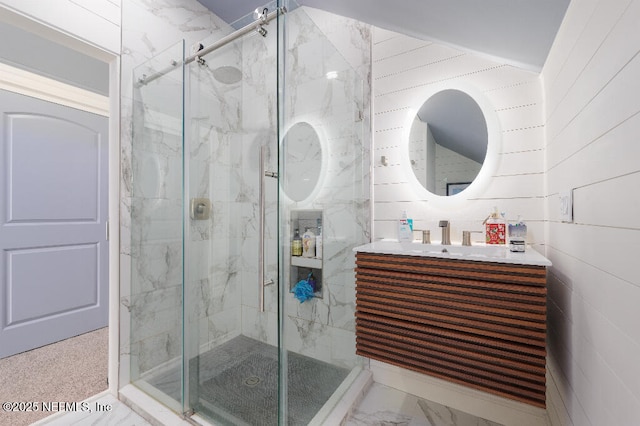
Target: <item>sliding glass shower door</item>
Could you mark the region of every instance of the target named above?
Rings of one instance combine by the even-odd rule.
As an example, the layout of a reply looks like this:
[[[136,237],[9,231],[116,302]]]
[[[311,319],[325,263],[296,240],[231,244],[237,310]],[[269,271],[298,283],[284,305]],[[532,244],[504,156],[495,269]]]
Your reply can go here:
[[[134,70],[133,149],[131,319],[131,382],[175,410],[220,424],[277,425],[322,424],[360,370],[363,362],[355,353],[355,290],[352,247],[368,242],[370,221],[365,83],[305,8],[283,6],[279,1],[267,4],[228,27],[228,35],[200,41],[203,50],[181,43]],[[291,249],[296,232],[308,240],[302,257]],[[312,253],[308,244],[312,234],[314,242]]]
[[[190,405],[196,412],[221,424],[278,424],[278,381],[279,375],[278,328],[277,153],[277,44],[279,27],[275,2],[260,8],[262,16],[246,18],[251,30],[244,32],[245,23],[233,24],[241,33],[232,32],[225,38],[203,40],[202,45],[216,47],[188,66],[187,80],[186,161],[188,181],[185,186],[190,212],[185,237],[185,342]],[[199,218],[192,210],[205,203],[207,214]],[[263,171],[273,172],[268,178]],[[264,25],[254,24],[256,18]]]
[[[150,60],[136,67],[133,72],[133,90],[131,171],[130,230],[131,280],[130,294],[122,295],[128,302],[130,329],[129,349],[131,382],[176,411],[182,411],[183,392],[182,383],[183,335],[184,229],[183,205],[184,99],[184,42],[181,41]]]

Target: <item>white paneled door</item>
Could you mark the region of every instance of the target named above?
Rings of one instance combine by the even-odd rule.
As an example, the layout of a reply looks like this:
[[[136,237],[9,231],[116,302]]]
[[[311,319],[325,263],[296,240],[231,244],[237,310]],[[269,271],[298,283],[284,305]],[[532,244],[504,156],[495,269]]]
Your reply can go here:
[[[108,319],[108,246],[106,233],[108,210],[108,118],[8,91],[0,91],[0,358],[35,348],[106,326]]]

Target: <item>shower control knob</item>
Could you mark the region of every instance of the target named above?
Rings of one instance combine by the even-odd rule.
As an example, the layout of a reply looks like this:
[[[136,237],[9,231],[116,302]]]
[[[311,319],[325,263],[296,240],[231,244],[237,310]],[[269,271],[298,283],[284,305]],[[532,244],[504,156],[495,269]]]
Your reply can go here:
[[[196,220],[208,220],[210,216],[211,208],[211,201],[207,198],[193,198],[190,202],[190,215],[191,219]]]

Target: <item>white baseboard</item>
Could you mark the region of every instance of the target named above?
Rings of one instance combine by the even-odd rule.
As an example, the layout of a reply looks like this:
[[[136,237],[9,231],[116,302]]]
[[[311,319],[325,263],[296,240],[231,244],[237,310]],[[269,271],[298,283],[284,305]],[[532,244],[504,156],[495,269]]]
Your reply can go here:
[[[453,408],[489,420],[508,426],[548,426],[546,410],[453,383],[433,377],[401,368],[375,360],[370,360],[370,367],[375,382],[394,388],[409,394]]]

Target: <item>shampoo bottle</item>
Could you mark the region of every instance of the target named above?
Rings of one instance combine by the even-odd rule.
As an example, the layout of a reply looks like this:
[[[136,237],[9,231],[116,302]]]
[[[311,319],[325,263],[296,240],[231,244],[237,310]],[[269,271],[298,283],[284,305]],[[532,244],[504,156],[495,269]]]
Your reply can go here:
[[[295,233],[292,242],[291,251],[291,255],[294,256],[301,256],[302,254],[302,240],[300,236],[299,231],[298,229],[295,229]]]
[[[307,279],[308,284],[309,284],[313,291],[314,292],[316,291],[317,283],[316,279],[313,274],[313,272],[310,272]]]
[[[304,233],[302,237],[302,256],[304,257],[311,258],[315,257],[315,244],[316,240],[315,235],[308,227]]]
[[[317,218],[317,226],[316,245],[315,243],[316,249],[316,258],[321,259],[323,254],[322,228],[322,223],[321,218]]]

